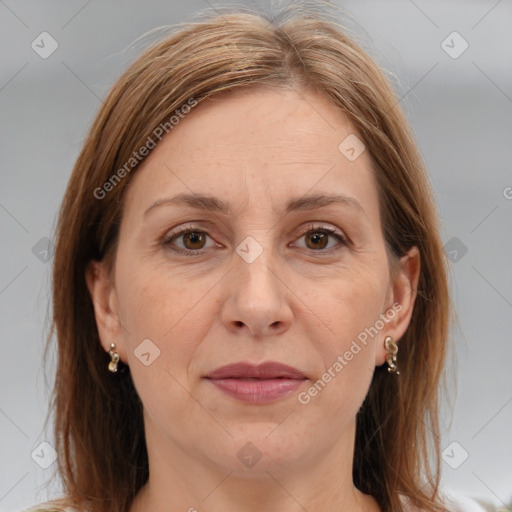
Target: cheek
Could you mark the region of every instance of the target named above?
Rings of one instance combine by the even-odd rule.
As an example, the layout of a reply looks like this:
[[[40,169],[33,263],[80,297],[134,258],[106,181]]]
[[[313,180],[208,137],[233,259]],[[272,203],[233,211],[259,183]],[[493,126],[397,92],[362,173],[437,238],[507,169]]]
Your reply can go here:
[[[329,416],[348,419],[347,414],[351,418],[356,414],[368,391],[375,368],[375,357],[377,346],[384,334],[385,325],[380,319],[387,290],[386,267],[381,263],[376,263],[358,270],[352,269],[330,285],[330,293],[318,298],[317,305],[329,326],[329,338],[321,339],[316,338],[316,349],[321,355],[325,373],[316,376],[317,380],[304,397],[304,403],[310,398],[311,403],[327,412]]]
[[[127,267],[119,272],[118,279],[119,316],[123,326],[123,334],[128,364],[137,366],[137,355],[142,342],[149,339],[157,348],[159,363],[165,362],[165,367],[172,373],[179,372],[179,367],[185,365],[194,348],[194,342],[206,327],[206,319],[200,315],[201,309],[200,298],[206,293],[201,286],[187,286],[175,275],[168,274],[162,269],[148,268],[141,265],[136,269]]]
[[[349,348],[350,342],[367,329],[374,325],[383,311],[388,290],[388,276],[385,264],[374,260],[365,265],[360,265],[345,269],[331,279],[322,290],[310,296],[311,303],[317,311],[321,312],[321,317],[329,328],[328,334],[331,341],[327,345],[339,352]]]
[[[361,333],[366,334],[361,326],[365,323],[359,309],[359,315],[355,315],[354,308],[341,320],[337,326],[339,335],[328,344],[316,347],[322,358],[323,373],[315,375],[310,387],[298,397],[300,403],[313,408],[309,411],[313,418],[322,417],[333,430],[333,435],[344,428],[354,419],[366,396],[375,370],[375,358],[377,338],[363,337]],[[371,318],[372,314],[366,314],[367,318]],[[351,305],[357,305],[355,300]],[[363,301],[361,305],[367,306]]]
[[[118,273],[118,292],[120,313],[128,332],[149,337],[153,336],[160,339],[172,337],[171,333],[185,324],[189,323],[189,314],[196,309],[201,309],[201,300],[207,293],[209,288],[207,280],[195,281],[185,278],[180,273],[172,271],[162,265],[144,265],[143,261],[138,265],[126,266]]]
[[[164,425],[172,425],[174,418],[198,413],[188,391],[187,374],[200,340],[207,334],[209,327],[209,319],[204,310],[207,301],[201,302],[208,288],[198,284],[189,286],[175,274],[168,273],[163,269],[149,268],[143,269],[142,265],[137,269],[126,267],[125,271],[119,273],[118,288],[120,316],[123,320],[123,335],[126,358],[135,387],[147,413],[153,420]]]

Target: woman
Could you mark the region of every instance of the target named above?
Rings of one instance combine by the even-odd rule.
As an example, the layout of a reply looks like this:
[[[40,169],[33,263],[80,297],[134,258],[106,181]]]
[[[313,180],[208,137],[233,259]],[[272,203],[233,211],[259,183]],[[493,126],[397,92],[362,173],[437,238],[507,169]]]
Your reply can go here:
[[[425,168],[393,91],[376,64],[335,23],[318,14],[294,9],[275,19],[249,13],[222,14],[184,27],[152,46],[123,74],[102,105],[74,168],[60,212],[54,264],[54,328],[58,341],[59,358],[54,397],[56,443],[66,496],[55,509],[102,511],[298,511],[447,511],[440,494],[439,393],[447,349],[450,308],[445,263],[433,198]]]

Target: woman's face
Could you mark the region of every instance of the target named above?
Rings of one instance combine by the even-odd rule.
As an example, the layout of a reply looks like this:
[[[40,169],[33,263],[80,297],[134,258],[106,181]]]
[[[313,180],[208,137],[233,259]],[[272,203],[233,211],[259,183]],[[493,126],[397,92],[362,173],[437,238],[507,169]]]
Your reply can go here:
[[[226,93],[198,106],[161,141],[137,171],[126,194],[113,277],[97,262],[88,271],[88,284],[94,299],[100,338],[106,351],[112,341],[129,369],[144,407],[148,447],[154,446],[215,467],[246,474],[301,466],[338,448],[353,446],[355,417],[367,393],[375,367],[385,363],[384,337],[391,335],[398,341],[410,320],[419,265],[417,252],[402,260],[399,277],[391,283],[379,213],[378,191],[371,167],[371,161],[351,123],[324,98],[313,93],[302,96],[293,91],[256,89],[239,93]],[[296,369],[295,375],[278,368],[268,374],[230,370],[211,379],[214,370],[236,363],[258,364],[274,361]]]

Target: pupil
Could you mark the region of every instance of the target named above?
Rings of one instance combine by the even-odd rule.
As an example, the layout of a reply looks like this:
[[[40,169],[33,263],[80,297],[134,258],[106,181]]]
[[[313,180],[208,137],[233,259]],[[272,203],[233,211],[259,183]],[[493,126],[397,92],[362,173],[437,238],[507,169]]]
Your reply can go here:
[[[319,248],[323,248],[326,246],[327,240],[327,236],[324,234],[318,233],[316,233],[310,236],[310,240],[315,244],[319,244],[322,246]]]
[[[204,241],[204,237],[199,233],[190,233],[186,235],[185,236],[186,240],[192,244],[194,246],[197,244],[201,245],[201,241],[202,243]],[[193,247],[196,248],[198,247]]]

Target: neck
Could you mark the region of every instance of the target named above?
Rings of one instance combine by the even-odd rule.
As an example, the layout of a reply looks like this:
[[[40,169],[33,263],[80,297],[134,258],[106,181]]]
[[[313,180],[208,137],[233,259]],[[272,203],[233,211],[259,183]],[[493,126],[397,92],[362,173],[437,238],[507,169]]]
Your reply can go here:
[[[219,512],[227,510],[236,510],[240,512],[305,512],[336,512],[348,510],[352,512],[380,512],[380,508],[373,497],[363,494],[353,485],[352,474],[353,451],[355,436],[355,422],[342,435],[339,442],[326,453],[303,460],[293,460],[291,464],[282,463],[269,466],[259,462],[246,471],[236,467],[223,468],[211,461],[186,451],[153,428],[146,428],[150,474],[149,480],[137,495],[129,512],[141,512],[148,511]]]

